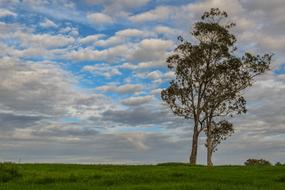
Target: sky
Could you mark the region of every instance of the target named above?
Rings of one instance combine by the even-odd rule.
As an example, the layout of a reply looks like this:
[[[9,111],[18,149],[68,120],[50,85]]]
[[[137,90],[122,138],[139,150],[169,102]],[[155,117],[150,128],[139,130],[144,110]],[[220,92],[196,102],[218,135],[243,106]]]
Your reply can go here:
[[[166,59],[177,45],[177,35],[192,41],[190,33],[194,22],[199,20],[203,12],[217,7],[228,12],[230,20],[234,21],[237,25],[231,32],[236,35],[238,41],[237,46],[240,52],[248,51],[255,54],[274,53],[271,70],[256,80],[251,88],[242,92],[247,99],[248,113],[231,119],[235,127],[235,133],[218,147],[213,159],[215,164],[241,164],[249,158],[261,158],[276,162],[285,162],[285,45],[285,0],[279,0],[188,0],[83,0],[79,1],[63,0],[0,0],[0,161],[29,162],[86,163],[104,163],[143,164],[165,162],[187,162],[191,146],[192,122],[175,116],[161,100],[160,93],[176,75],[167,69]],[[205,136],[201,135],[199,146],[198,163],[205,164],[206,158],[205,145]]]

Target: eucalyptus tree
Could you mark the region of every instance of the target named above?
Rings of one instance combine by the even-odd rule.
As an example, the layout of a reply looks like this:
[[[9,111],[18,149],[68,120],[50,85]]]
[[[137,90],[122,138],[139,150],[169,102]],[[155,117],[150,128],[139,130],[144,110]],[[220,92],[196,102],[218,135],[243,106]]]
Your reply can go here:
[[[268,70],[272,55],[266,54],[262,56],[258,55],[253,55],[247,52],[242,56],[238,56],[242,53],[237,53],[236,42],[236,37],[229,31],[236,23],[227,22],[227,13],[223,12],[216,8],[213,8],[209,11],[205,12],[199,21],[194,24],[192,35],[197,43],[195,44],[183,39],[182,37],[178,37],[180,43],[174,51],[172,55],[168,57],[167,61],[169,69],[174,70],[176,78],[170,82],[170,86],[161,92],[162,100],[168,104],[173,113],[184,118],[193,120],[193,127],[192,148],[189,160],[191,164],[196,164],[197,158],[198,141],[200,133],[204,131],[207,137],[206,143],[207,151],[207,161],[208,165],[212,165],[212,153],[216,150],[218,144],[233,132],[232,124],[224,118],[237,114],[246,113],[246,101],[242,93],[244,89],[252,85],[254,78]]]

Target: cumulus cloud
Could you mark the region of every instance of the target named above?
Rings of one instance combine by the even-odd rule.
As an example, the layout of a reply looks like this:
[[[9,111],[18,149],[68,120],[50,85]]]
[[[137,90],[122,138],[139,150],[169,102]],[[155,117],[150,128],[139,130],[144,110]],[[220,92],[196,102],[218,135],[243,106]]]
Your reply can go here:
[[[153,71],[147,74],[147,77],[153,79],[153,80],[161,78],[162,73],[158,70],[154,70],[156,71]]]
[[[40,27],[41,25],[44,29],[45,28],[57,27],[57,25],[52,21],[46,18],[41,24],[40,22]]]
[[[120,102],[124,105],[131,106],[137,106],[145,104],[151,102],[153,99],[154,98],[150,95],[146,96],[131,97],[123,100]]]
[[[113,66],[110,66],[106,64],[98,64],[96,65],[87,65],[82,68],[83,71],[87,71],[93,73],[98,76],[104,76],[108,78],[109,78],[119,75],[123,74],[119,71],[119,69]]]
[[[71,86],[74,81],[72,81],[72,77],[67,73],[54,64],[46,62],[41,64],[33,63],[23,63],[20,61],[2,57],[0,67],[1,77],[0,88],[1,89],[0,100],[2,109],[8,111],[13,111],[26,114],[49,115],[56,115],[64,112],[65,107],[72,99],[71,95],[73,94]]]
[[[117,45],[119,46],[114,46],[110,48],[101,50],[95,50],[88,48],[80,49],[76,51],[72,51],[65,55],[66,57],[66,58],[74,60],[89,60],[106,61],[110,62],[110,61],[114,62],[113,61],[119,60],[123,57],[124,57],[126,52],[128,52],[128,46],[124,45]]]
[[[75,39],[72,37],[59,34],[55,35],[47,34],[32,34],[24,32],[19,31],[14,34],[15,38],[17,38],[21,41],[21,45],[25,47],[29,47],[33,46],[38,47],[50,48],[63,47],[71,44],[74,43]]]
[[[128,12],[131,9],[140,7],[146,5],[151,0],[135,0],[137,1],[129,0],[86,0],[89,4],[96,5],[100,5],[104,7],[104,12],[108,12],[107,13],[112,15],[115,17],[122,16],[124,17],[128,15],[127,11]]]
[[[16,17],[17,15],[17,14],[9,10],[5,9],[0,9],[0,18],[3,17],[11,16]]]
[[[91,35],[85,36],[85,37],[80,39],[80,43],[85,44],[93,43],[100,39],[101,38],[105,36],[104,34],[94,34],[96,35]]]
[[[129,54],[129,59],[132,60],[143,62],[153,61],[157,61],[163,59],[166,54],[166,51],[173,47],[173,42],[168,40],[156,39],[143,39],[138,45],[134,52],[130,55]]]
[[[90,21],[92,23],[96,25],[105,24],[110,24],[114,22],[112,18],[112,17],[109,16],[109,15],[102,13],[91,13],[87,15],[87,17]]]
[[[137,29],[129,28],[127,29],[121,30],[115,33],[115,35],[114,35],[109,38],[104,40],[98,40],[100,41],[96,42],[96,45],[101,46],[111,46],[119,44],[127,43],[128,38],[135,38],[135,37],[140,39],[149,36],[151,36],[151,33],[146,31],[139,30]]]
[[[153,10],[152,10],[145,12],[130,16],[129,19],[133,22],[141,23],[142,22],[156,21],[161,20],[167,19],[171,12],[171,8],[170,7],[166,7],[160,6],[162,7],[158,7]]]
[[[111,122],[126,124],[131,126],[148,125],[158,124],[162,124],[167,121],[165,119],[167,112],[159,111],[152,111],[143,107],[136,107],[132,109],[122,110],[108,110],[103,113],[103,117],[101,118],[107,121],[113,121]]]
[[[115,85],[109,84],[111,85],[105,85],[97,87],[96,89],[104,92],[113,92],[121,94],[131,94],[136,93],[141,91],[142,87],[142,85],[134,84]]]
[[[27,115],[23,115],[12,113],[0,113],[0,128],[2,131],[6,131],[6,130],[10,131],[15,129],[18,128],[26,128],[34,125],[41,120],[45,118],[46,117],[39,116]]]

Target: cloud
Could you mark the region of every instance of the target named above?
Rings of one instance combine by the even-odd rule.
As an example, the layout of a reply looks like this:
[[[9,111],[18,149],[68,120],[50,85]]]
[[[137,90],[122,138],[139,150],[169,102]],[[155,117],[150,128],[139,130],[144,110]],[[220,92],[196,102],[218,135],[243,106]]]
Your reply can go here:
[[[104,34],[94,34],[96,35],[91,35],[85,36],[85,37],[80,39],[80,43],[85,44],[93,43],[97,41],[101,38],[105,36]]]
[[[111,46],[119,44],[127,43],[127,42],[131,40],[128,38],[141,38],[139,39],[149,36],[151,36],[151,33],[146,31],[139,30],[137,29],[130,28],[122,30],[116,32],[114,36],[112,36],[109,38],[105,40],[100,40],[96,42],[96,45],[101,46]]]
[[[163,59],[164,59],[167,50],[171,49],[173,46],[173,42],[168,40],[156,39],[144,39],[139,43],[137,47],[133,52],[133,53],[129,55],[128,59],[131,60],[142,62],[157,61]]]
[[[116,60],[119,61],[124,57],[126,52],[128,52],[129,48],[125,45],[117,45],[119,46],[114,46],[110,48],[101,50],[95,50],[88,48],[83,48],[76,51],[74,50],[66,54],[65,57],[69,59],[82,61],[85,60],[95,60],[99,61],[116,62]]]
[[[162,7],[156,7],[155,9],[145,12],[130,16],[129,18],[132,22],[136,22],[137,23],[153,21],[166,20],[172,11],[170,7],[166,7],[160,6]]]
[[[126,13],[132,9],[140,7],[146,5],[151,0],[135,0],[137,1],[129,0],[86,0],[87,2],[87,3],[95,5],[100,5],[104,7],[104,9],[103,11],[114,16],[115,17],[125,16],[129,14],[128,13]]]
[[[156,71],[153,71],[147,74],[147,77],[153,79],[153,80],[158,79],[160,79],[162,75],[162,73],[158,70],[154,70]]]
[[[73,98],[74,93],[72,90],[72,86],[74,82],[71,75],[61,69],[52,63],[45,62],[41,64],[39,63],[23,63],[20,61],[9,58],[2,58],[0,61],[0,92],[1,90],[0,96],[1,108],[2,110],[15,112],[19,114],[28,114],[44,116],[56,115],[65,113],[66,106],[69,105]]]
[[[45,118],[41,116],[23,115],[22,115],[11,113],[0,113],[0,128],[2,131],[9,130],[13,130],[16,128],[26,128],[32,126],[33,126],[39,121]]]
[[[123,100],[120,102],[124,105],[131,106],[137,106],[145,104],[151,102],[153,99],[154,98],[150,95],[145,96],[131,97]]]
[[[183,32],[177,29],[171,28],[166,26],[160,25],[161,26],[156,26],[154,29],[154,31],[160,34],[174,35],[176,37],[180,35],[182,32],[183,34]]]
[[[64,138],[73,137],[78,139],[79,137],[83,137],[85,138],[89,136],[91,137],[94,136],[98,135],[98,131],[92,128],[85,128],[76,126],[76,123],[72,124],[68,123],[70,124],[44,124],[47,126],[41,126],[40,128],[34,129],[31,131],[31,135],[42,138],[55,138],[59,137],[60,138]]]
[[[109,16],[103,13],[91,13],[87,15],[87,17],[90,21],[92,23],[96,25],[106,24],[110,24],[114,22],[112,18],[112,17]]]
[[[135,107],[135,108],[124,110],[108,110],[103,113],[103,115],[102,119],[106,121],[111,121],[115,123],[120,123],[132,126],[147,125],[160,124],[160,125],[167,121],[165,118],[167,114],[167,112],[157,111],[152,111],[151,109],[147,109],[143,107]]]
[[[149,0],[138,0],[134,1],[130,0],[86,0],[88,3],[93,4],[104,4],[105,6],[107,5],[111,6],[109,5],[119,4],[123,6],[128,6],[126,7],[132,8],[142,6],[149,2]]]
[[[71,21],[79,23],[87,23],[86,19],[85,14],[77,9],[76,5],[75,3],[68,0],[48,1],[28,0],[24,1],[8,1],[10,2],[4,4],[6,4],[6,6],[17,7],[21,7],[22,9],[31,13],[36,13],[39,15],[41,15],[58,20],[65,21]]]
[[[124,138],[140,150],[146,150],[150,148],[150,147],[146,145],[146,141],[147,135],[143,133],[127,133],[125,134],[120,134],[120,136],[124,137]]]
[[[262,47],[266,50],[271,52],[276,51],[280,52],[285,53],[285,48],[283,44],[285,43],[285,35],[278,35],[274,36],[260,33],[255,33],[255,34],[251,32],[245,32],[239,37],[244,41],[253,41],[257,47],[258,46]]]
[[[98,64],[96,65],[87,65],[82,68],[83,71],[87,71],[93,73],[98,76],[105,76],[107,78],[111,78],[115,76],[123,74],[118,70],[120,69],[113,67],[115,66],[110,66],[106,64]]]
[[[19,31],[14,34],[15,38],[17,38],[21,41],[21,45],[25,47],[32,47],[30,46],[39,47],[50,48],[63,47],[71,44],[75,41],[73,37],[61,35],[61,34],[54,35],[46,34],[32,34],[24,32]]]
[[[141,91],[142,87],[142,85],[130,84],[126,84],[118,86],[110,84],[111,85],[106,85],[97,87],[96,89],[104,92],[112,92],[122,94],[131,94],[136,93]]]
[[[5,9],[2,9],[1,7],[0,12],[0,18],[3,17],[11,16],[16,17],[17,15],[17,14],[9,10]]]
[[[57,27],[57,25],[52,21],[46,18],[45,19],[41,24],[40,22],[40,26],[42,26],[44,28],[50,28]]]

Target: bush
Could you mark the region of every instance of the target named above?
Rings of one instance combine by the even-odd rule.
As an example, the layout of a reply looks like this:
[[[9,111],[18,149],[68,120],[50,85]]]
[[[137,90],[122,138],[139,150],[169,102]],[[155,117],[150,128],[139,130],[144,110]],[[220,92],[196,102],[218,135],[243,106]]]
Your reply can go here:
[[[19,171],[17,165],[13,163],[5,162],[7,163],[0,163],[0,182],[7,182],[22,176]]]
[[[247,166],[270,166],[272,165],[269,161],[262,159],[248,159],[244,164]]]
[[[278,162],[274,165],[277,166],[285,166],[285,164],[283,164],[279,162]]]
[[[157,166],[189,166],[190,164],[189,163],[175,162],[166,162],[164,163],[158,163]]]

